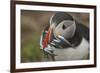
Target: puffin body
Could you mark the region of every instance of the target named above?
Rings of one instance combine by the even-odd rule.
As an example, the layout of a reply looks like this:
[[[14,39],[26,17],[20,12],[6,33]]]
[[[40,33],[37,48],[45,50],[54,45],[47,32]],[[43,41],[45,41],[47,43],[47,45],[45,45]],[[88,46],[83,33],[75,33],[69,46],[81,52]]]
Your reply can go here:
[[[40,45],[43,44],[41,45],[45,45],[45,47],[43,47],[43,51],[44,50],[50,54],[52,54],[51,52],[52,50],[54,55],[55,53],[55,60],[58,61],[73,60],[82,60],[89,59],[89,29],[83,25],[78,23],[72,16],[67,13],[63,12],[59,12],[54,15],[52,17],[50,21],[50,27],[49,25],[48,29],[44,30],[45,31],[50,32],[46,34],[48,34],[48,37],[41,38],[44,40],[42,40]],[[46,39],[47,38],[49,39]],[[46,40],[48,41],[45,41]],[[44,44],[45,43],[47,44]]]
[[[72,60],[80,60],[85,59],[83,60],[90,58],[88,57],[89,49],[89,45],[88,41],[85,40],[85,38],[83,38],[80,44],[76,47],[63,48],[63,49],[54,48],[54,53],[58,55],[56,57],[55,55],[55,60],[59,61]],[[52,48],[53,48],[53,47],[52,46]]]

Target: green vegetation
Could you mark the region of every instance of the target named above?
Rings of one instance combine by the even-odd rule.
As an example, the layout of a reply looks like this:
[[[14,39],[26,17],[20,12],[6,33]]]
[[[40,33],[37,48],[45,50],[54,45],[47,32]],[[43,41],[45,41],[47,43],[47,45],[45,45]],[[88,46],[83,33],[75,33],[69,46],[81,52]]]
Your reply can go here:
[[[42,61],[43,55],[43,53],[40,49],[39,41],[39,37],[37,36],[38,37],[33,37],[29,38],[23,42],[22,41],[21,52],[21,62],[36,62],[34,61],[39,62],[37,61]]]

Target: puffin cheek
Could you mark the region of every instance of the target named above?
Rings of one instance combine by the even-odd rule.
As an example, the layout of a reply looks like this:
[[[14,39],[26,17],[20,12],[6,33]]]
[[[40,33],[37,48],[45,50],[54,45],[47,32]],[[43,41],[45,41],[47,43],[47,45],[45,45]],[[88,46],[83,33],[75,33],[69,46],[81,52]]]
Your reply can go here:
[[[75,30],[72,29],[74,29],[73,26],[68,27],[66,30],[63,31],[63,37],[65,37],[67,39],[73,37]]]

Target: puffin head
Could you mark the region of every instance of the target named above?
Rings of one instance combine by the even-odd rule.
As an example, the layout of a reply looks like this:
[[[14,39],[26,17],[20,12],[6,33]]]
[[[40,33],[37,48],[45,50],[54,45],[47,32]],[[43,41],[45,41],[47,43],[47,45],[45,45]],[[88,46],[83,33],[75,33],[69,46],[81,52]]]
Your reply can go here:
[[[58,39],[59,39],[59,41],[55,40],[57,41],[53,41],[53,43],[50,44],[55,45],[54,42],[56,42],[56,43],[59,42],[59,44],[58,45],[63,42],[67,43],[68,45],[72,46],[68,40],[66,39],[69,39],[73,37],[75,33],[76,27],[75,21],[73,17],[67,13],[65,12],[58,12],[56,13],[51,17],[50,22],[50,29],[54,30],[53,31],[54,36]]]
[[[50,22],[50,29],[53,29],[54,35],[56,36],[60,35],[64,37],[66,39],[73,37],[74,33],[75,35],[76,26],[75,21],[72,16],[65,12],[60,12],[56,13],[51,17]]]

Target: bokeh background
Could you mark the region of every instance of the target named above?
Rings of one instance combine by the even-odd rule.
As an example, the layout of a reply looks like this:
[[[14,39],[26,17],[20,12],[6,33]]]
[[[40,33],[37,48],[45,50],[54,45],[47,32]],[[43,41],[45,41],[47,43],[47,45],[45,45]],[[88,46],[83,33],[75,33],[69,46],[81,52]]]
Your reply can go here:
[[[39,46],[41,32],[48,24],[49,26],[50,17],[57,12],[43,11],[37,11],[25,10],[21,10],[21,62],[25,63],[28,62],[39,62],[48,61],[52,61],[52,60],[49,56],[45,55],[43,51],[40,49],[40,44]],[[87,27],[89,27],[89,13],[82,13],[68,12],[68,13],[74,17],[79,23],[81,23]]]

